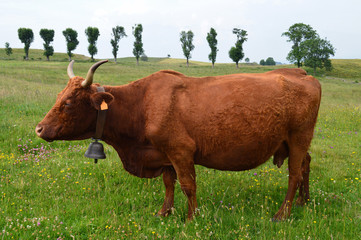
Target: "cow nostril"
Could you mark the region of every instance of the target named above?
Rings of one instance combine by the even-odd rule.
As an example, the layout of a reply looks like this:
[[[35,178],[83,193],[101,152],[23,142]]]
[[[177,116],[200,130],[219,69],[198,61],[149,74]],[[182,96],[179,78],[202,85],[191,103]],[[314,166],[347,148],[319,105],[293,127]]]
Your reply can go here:
[[[37,126],[35,130],[35,131],[38,137],[39,136],[40,138],[41,131],[42,133],[43,127],[41,126]]]

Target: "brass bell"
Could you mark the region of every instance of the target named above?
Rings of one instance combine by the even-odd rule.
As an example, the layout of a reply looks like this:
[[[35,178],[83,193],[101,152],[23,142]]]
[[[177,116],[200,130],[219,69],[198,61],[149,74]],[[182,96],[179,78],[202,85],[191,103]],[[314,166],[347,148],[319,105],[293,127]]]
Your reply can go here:
[[[90,144],[87,150],[84,155],[86,157],[95,159],[94,162],[95,163],[97,163],[97,160],[100,159],[105,159],[106,157],[106,156],[104,152],[104,148],[102,143],[98,142],[98,139],[93,139],[96,141],[91,143]]]

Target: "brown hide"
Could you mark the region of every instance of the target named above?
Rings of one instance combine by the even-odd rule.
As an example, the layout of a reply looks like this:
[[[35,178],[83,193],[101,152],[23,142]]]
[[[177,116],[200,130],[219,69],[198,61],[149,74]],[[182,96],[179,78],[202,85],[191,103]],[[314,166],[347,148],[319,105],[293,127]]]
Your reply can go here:
[[[104,86],[106,93],[113,97],[108,111],[102,140],[113,146],[118,153],[127,171],[139,177],[156,177],[163,173],[163,178],[166,188],[166,198],[160,215],[167,215],[173,205],[175,177],[179,179],[182,189],[187,196],[189,209],[188,218],[191,218],[197,206],[195,195],[196,190],[194,164],[221,170],[239,171],[255,168],[274,155],[274,162],[280,168],[285,158],[290,157],[289,164],[290,172],[289,189],[285,201],[274,219],[282,219],[288,216],[296,189],[301,185],[307,186],[304,195],[308,196],[308,182],[302,182],[311,161],[306,156],[313,134],[321,98],[321,88],[318,81],[301,69],[279,69],[267,73],[247,74],[238,74],[212,77],[194,78],[172,71],[161,71],[126,85],[116,87]],[[39,136],[49,141],[61,139],[83,139],[91,137],[95,133],[96,110],[99,97],[95,98],[96,91],[94,84],[87,88],[83,88],[79,85],[83,79],[75,76],[69,82],[67,87],[60,93],[54,106],[38,126],[36,131]]]
[[[239,171],[253,168],[261,164],[270,158],[287,138],[290,131],[300,131],[312,129],[316,120],[320,99],[320,86],[317,80],[305,74],[304,70],[294,69],[283,69],[261,74],[240,74],[202,78],[190,78],[173,72],[161,72],[151,76],[152,82],[145,97],[147,122],[146,127],[147,138],[160,149],[167,145],[179,144],[184,141],[190,148],[194,149],[194,163],[208,167],[223,170]],[[305,143],[307,149],[310,143]],[[312,139],[312,134],[308,137]]]

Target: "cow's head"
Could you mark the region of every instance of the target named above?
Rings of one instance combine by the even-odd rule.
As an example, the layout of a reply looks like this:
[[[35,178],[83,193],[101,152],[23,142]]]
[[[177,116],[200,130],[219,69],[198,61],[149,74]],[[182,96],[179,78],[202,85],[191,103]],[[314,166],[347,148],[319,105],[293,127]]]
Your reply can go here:
[[[99,66],[108,61],[106,60],[95,63],[89,70],[85,79],[74,75],[73,70],[73,65],[74,61],[70,62],[68,66],[68,75],[70,79],[67,85],[58,95],[55,104],[45,117],[36,127],[35,131],[37,135],[47,141],[60,140],[78,140],[90,138],[94,135],[96,122],[97,112],[103,100],[109,104],[114,100],[113,95],[106,92],[97,92],[95,84],[92,84],[94,72]]]

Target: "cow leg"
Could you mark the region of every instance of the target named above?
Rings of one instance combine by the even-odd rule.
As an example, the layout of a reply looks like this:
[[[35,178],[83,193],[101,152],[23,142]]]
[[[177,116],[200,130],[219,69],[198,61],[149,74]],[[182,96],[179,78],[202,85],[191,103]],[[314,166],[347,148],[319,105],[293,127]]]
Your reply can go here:
[[[182,190],[187,197],[188,199],[188,215],[187,220],[192,220],[194,213],[195,213],[198,206],[196,198],[196,176],[195,172],[194,165],[190,165],[187,169],[176,168],[177,173],[181,187]]]
[[[193,158],[194,151],[185,151],[183,149],[179,151],[172,151],[172,154],[168,155],[171,160],[173,166],[175,170],[182,190],[188,199],[188,215],[187,220],[191,220],[197,208],[196,191],[196,177]]]
[[[283,220],[289,217],[291,210],[295,194],[300,185],[302,181],[302,163],[307,153],[307,149],[309,145],[310,140],[305,139],[298,135],[299,136],[292,136],[289,144],[289,173],[288,190],[285,199],[280,208],[278,212],[274,215],[273,220]]]
[[[303,160],[302,167],[302,172],[303,180],[299,189],[299,195],[296,201],[296,205],[302,206],[306,204],[309,200],[310,199],[309,190],[309,179],[310,167],[311,157],[308,152]]]
[[[177,177],[176,173],[173,167],[167,167],[163,172],[163,180],[165,187],[165,198],[162,209],[158,212],[157,216],[167,216],[172,213],[171,212],[174,205],[174,188]]]

